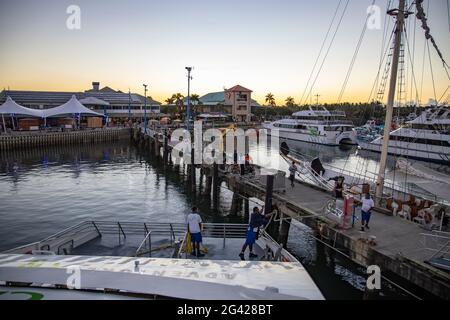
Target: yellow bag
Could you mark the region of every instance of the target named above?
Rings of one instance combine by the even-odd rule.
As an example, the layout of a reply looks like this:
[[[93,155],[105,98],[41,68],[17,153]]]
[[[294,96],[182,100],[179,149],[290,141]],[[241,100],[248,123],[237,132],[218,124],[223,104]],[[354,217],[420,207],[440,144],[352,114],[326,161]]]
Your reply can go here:
[[[190,232],[187,232],[185,241],[184,252],[191,253],[193,250],[192,242],[191,240],[191,236]],[[208,248],[206,247],[201,243],[200,246],[200,251],[205,254],[208,253]]]
[[[190,232],[187,232],[185,242],[185,252],[191,253],[193,249],[192,245],[191,236]]]

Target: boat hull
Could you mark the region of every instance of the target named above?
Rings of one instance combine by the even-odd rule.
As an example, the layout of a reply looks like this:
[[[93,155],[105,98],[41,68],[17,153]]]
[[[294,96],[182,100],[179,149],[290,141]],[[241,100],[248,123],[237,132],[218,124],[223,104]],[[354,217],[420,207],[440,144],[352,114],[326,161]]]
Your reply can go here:
[[[428,162],[432,162],[450,165],[450,153],[441,153],[437,151],[431,150],[424,150],[414,149],[413,146],[408,147],[404,146],[391,146],[391,144],[388,148],[388,154],[395,156],[400,156],[404,157]],[[359,142],[359,146],[362,150],[374,152],[381,153],[381,144],[370,143],[366,142]]]
[[[316,144],[320,144],[329,146],[350,145],[357,145],[356,135],[353,131],[343,132],[332,136],[307,134],[299,132],[292,131],[288,131],[276,129],[278,131],[276,135],[283,139],[306,142]],[[263,128],[268,130],[267,134],[270,136],[272,133],[273,128],[269,126],[264,126]]]

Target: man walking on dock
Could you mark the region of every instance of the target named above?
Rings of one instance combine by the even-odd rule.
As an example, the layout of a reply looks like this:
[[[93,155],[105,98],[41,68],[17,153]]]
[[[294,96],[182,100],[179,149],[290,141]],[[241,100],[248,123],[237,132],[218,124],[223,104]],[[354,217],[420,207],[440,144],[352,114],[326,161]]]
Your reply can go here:
[[[242,248],[242,250],[239,256],[241,260],[245,260],[244,256],[247,246],[250,248],[249,258],[256,258],[258,254],[254,254],[253,250],[253,246],[256,240],[257,240],[257,236],[259,232],[259,228],[264,226],[267,221],[266,219],[274,213],[264,214],[264,206],[260,211],[257,207],[253,207],[253,212],[250,217],[250,222],[247,231],[246,240]]]
[[[192,254],[198,257],[202,257],[205,255],[200,252],[200,244],[202,241],[202,237],[201,233],[202,227],[202,220],[199,214],[198,215],[198,211],[197,207],[193,207],[191,213],[187,215],[188,231],[191,236],[191,241],[193,245],[193,249]]]
[[[366,193],[365,197],[362,201],[361,216],[361,222],[362,226],[361,227],[361,231],[365,231],[365,228],[369,229],[369,225],[368,224],[370,219],[371,213],[371,211],[374,206],[374,202],[369,193]]]

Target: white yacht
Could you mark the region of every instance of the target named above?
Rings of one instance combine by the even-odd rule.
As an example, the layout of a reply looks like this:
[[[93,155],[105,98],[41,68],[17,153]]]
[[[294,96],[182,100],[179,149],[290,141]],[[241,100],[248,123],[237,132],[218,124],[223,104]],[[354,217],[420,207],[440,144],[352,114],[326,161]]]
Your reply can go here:
[[[190,255],[185,223],[124,222],[114,221],[85,221],[40,241],[12,249],[0,254],[0,300],[33,299],[37,300],[82,299],[96,300],[101,299],[162,299],[223,300],[273,300],[296,299],[324,300],[323,295],[301,263],[265,232],[261,232],[254,246],[257,257],[243,262],[238,256],[246,237],[247,224],[204,223],[203,233],[203,250],[207,250],[205,257],[199,258]]]
[[[393,131],[390,134],[388,153],[393,155],[422,160],[450,164],[450,108],[447,106],[431,107],[423,112],[413,120],[407,122],[407,125]],[[380,136],[372,141],[359,141],[360,149],[380,152],[384,137]]]
[[[315,110],[310,107],[309,110],[303,110],[292,114],[292,118],[279,120],[274,122],[265,122],[262,127],[269,130],[268,134],[270,135],[272,130],[277,130],[280,138],[334,146],[344,144],[357,144],[356,134],[353,123],[347,120],[343,120],[346,116],[344,111],[330,111],[323,107],[322,110]]]

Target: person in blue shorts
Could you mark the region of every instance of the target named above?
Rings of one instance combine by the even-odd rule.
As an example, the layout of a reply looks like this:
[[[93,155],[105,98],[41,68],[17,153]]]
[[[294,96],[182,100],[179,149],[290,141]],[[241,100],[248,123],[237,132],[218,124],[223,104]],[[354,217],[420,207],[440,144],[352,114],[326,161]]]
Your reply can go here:
[[[253,246],[256,240],[258,232],[260,227],[264,226],[267,222],[267,218],[271,216],[272,213],[264,215],[264,207],[260,210],[256,207],[254,207],[250,218],[250,222],[248,227],[246,236],[246,240],[239,255],[241,260],[245,260],[244,254],[248,246],[250,251],[249,258],[255,258],[258,256],[253,251]]]
[[[197,256],[198,257],[202,257],[205,255],[200,252],[200,243],[202,243],[202,237],[201,233],[202,227],[202,220],[199,214],[198,215],[198,211],[197,207],[193,207],[191,212],[187,217],[188,230],[191,236],[191,240],[193,245],[193,250],[192,254]]]
[[[361,201],[362,206],[361,211],[361,231],[365,231],[365,228],[370,229],[369,227],[369,223],[371,215],[371,211],[374,207],[374,202],[369,193],[367,193],[364,198]]]

